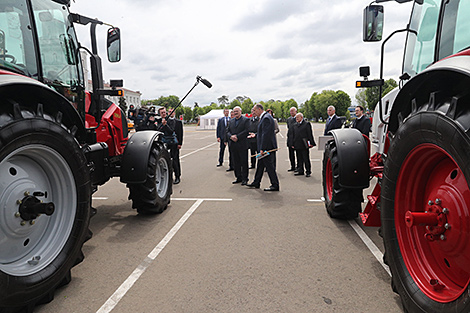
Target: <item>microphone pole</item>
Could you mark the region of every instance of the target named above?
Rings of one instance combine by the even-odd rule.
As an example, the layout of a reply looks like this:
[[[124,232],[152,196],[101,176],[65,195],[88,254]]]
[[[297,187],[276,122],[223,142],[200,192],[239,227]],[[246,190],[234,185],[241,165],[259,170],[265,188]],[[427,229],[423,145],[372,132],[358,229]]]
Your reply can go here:
[[[202,82],[207,88],[211,88],[212,86],[212,85],[209,81],[199,76],[196,77],[196,82],[193,86],[187,93],[172,110],[167,116],[166,119],[166,121],[181,104],[185,99],[199,83],[200,82]]]

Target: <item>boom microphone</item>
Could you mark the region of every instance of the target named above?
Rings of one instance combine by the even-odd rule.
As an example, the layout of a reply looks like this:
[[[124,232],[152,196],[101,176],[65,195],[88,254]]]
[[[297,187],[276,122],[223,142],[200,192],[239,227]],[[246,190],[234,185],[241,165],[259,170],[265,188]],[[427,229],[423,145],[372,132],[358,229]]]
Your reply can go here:
[[[212,84],[207,80],[199,76],[197,77],[206,87],[211,88],[212,86]]]

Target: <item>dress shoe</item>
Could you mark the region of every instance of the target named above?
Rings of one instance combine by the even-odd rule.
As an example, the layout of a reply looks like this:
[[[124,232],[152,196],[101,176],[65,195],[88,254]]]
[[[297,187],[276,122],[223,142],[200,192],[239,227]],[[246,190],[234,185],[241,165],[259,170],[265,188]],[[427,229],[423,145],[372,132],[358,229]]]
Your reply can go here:
[[[247,184],[247,187],[254,188],[260,188],[260,185],[253,182],[251,184]]]
[[[180,182],[180,178],[178,177],[177,176],[173,182],[173,184],[179,184]]]
[[[222,164],[220,163],[215,166],[219,167],[223,165]]]
[[[249,169],[254,169],[256,167],[254,166],[250,166]]]
[[[231,168],[229,168],[225,171],[230,172],[228,171],[233,171],[235,169]]]
[[[302,176],[305,174],[302,172],[297,172],[293,175],[298,176]]]
[[[246,186],[248,183],[248,181],[247,180],[243,180],[241,183],[242,186]]]
[[[238,180],[238,179],[232,182],[232,184],[235,184],[243,182],[241,181],[243,180]]]
[[[304,176],[309,177],[311,177],[311,175],[312,174],[308,173]]]
[[[270,186],[270,187],[264,189],[264,191],[279,191],[279,187]]]
[[[288,172],[291,172],[297,170],[295,168],[292,168],[288,169]]]

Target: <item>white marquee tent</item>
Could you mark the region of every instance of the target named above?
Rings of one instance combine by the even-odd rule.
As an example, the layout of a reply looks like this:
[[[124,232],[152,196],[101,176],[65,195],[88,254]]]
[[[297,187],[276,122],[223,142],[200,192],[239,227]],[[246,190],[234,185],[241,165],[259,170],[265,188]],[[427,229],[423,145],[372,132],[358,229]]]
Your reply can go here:
[[[200,130],[214,130],[217,128],[217,124],[218,120],[219,119],[224,116],[223,111],[225,110],[221,109],[215,109],[217,110],[212,110],[206,114],[200,117],[199,125],[197,129]]]

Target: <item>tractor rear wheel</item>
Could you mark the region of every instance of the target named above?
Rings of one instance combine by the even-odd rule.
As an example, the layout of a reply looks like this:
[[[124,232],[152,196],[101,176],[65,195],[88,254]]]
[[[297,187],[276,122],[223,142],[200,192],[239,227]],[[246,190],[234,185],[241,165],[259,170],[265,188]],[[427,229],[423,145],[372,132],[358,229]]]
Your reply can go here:
[[[172,174],[171,159],[169,153],[161,143],[154,142],[151,150],[148,163],[146,181],[141,184],[128,184],[129,192],[130,190],[129,197],[132,201],[132,207],[137,209],[138,213],[145,214],[155,214],[162,213],[167,207],[170,201],[170,196],[172,192]]]
[[[390,147],[385,165],[382,185],[381,212],[383,235],[388,264],[392,274],[392,285],[400,296],[405,310],[410,313],[423,312],[470,312],[470,187],[470,164],[468,160],[470,153],[470,139],[466,133],[470,125],[468,106],[457,108],[455,98],[449,97],[440,103],[435,103],[434,99],[430,99],[429,103],[418,109],[414,104],[414,109],[410,116],[403,120],[396,133]]]
[[[337,149],[335,141],[331,140],[326,144],[326,148],[324,153],[322,174],[323,178],[323,195],[327,212],[331,218],[346,219],[355,219],[362,210],[361,205],[363,200],[362,189],[356,189],[344,188],[339,185],[339,166]]]
[[[15,103],[17,115],[1,114],[0,137],[0,173],[1,177],[0,194],[0,312],[32,311],[35,305],[50,302],[53,298],[55,289],[68,283],[71,278],[70,269],[83,260],[82,245],[89,237],[90,232],[88,228],[90,215],[91,185],[85,156],[74,137],[55,117],[42,112],[42,106],[38,105],[38,113],[27,110],[20,110],[19,105]]]

